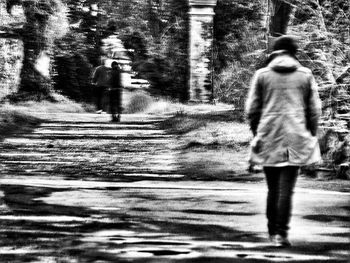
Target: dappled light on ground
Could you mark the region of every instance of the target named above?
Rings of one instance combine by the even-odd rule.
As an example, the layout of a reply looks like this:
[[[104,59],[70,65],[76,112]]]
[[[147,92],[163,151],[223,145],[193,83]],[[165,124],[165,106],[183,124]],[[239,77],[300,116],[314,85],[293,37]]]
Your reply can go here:
[[[165,116],[147,115],[124,115],[121,123],[115,124],[109,123],[108,115],[86,114],[52,115],[51,121],[43,123],[31,133],[18,133],[4,139],[0,146],[0,262],[7,262],[151,262],[247,262],[346,262],[348,254],[348,236],[343,233],[350,227],[347,218],[349,193],[302,189],[296,189],[295,215],[292,224],[291,240],[294,245],[291,249],[276,250],[266,241],[264,208],[266,189],[260,178],[235,173],[240,165],[226,168],[226,172],[232,169],[232,175],[221,171],[211,178],[201,178],[201,168],[209,168],[194,162],[195,151],[190,155],[178,140],[176,135],[166,132],[159,127]],[[243,153],[236,152],[234,147],[222,158],[237,158],[243,164]],[[198,152],[198,162],[207,149]],[[209,151],[207,159],[215,154]],[[222,173],[225,180],[219,180]]]

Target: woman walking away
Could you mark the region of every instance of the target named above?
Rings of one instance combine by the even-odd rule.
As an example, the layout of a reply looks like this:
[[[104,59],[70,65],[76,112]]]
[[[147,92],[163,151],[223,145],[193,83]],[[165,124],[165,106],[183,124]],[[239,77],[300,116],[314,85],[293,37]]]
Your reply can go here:
[[[268,190],[266,213],[268,221],[268,230],[271,242],[277,247],[287,247],[291,245],[287,238],[292,207],[292,196],[299,168],[301,166],[319,162],[321,157],[317,137],[318,120],[321,113],[321,105],[315,80],[310,70],[300,65],[295,56],[298,48],[295,40],[287,35],[277,38],[273,46],[273,50],[266,67],[258,70],[254,75],[246,104],[246,112],[254,138],[251,143],[250,160],[251,164],[258,164],[264,166]]]
[[[116,61],[113,61],[111,65],[112,69],[111,73],[111,77],[110,82],[111,80],[110,91],[110,109],[112,117],[112,122],[120,122],[122,108],[121,105],[122,94],[121,75],[121,71]]]

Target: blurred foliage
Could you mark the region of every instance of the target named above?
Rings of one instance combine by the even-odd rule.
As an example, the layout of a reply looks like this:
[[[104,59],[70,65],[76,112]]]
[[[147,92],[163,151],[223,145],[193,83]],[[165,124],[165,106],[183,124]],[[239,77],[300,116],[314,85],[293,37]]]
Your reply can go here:
[[[327,0],[319,1],[313,1],[309,0],[304,2],[299,0],[295,0],[297,6],[295,9],[294,16],[289,27],[289,33],[299,36],[301,49],[299,53],[299,58],[302,64],[310,68],[313,72],[320,87],[320,93],[323,103],[324,117],[333,119],[339,114],[350,114],[350,62],[350,1],[342,0],[331,1]]]
[[[25,19],[21,29],[15,22],[15,27],[11,33],[13,38],[20,38],[23,42],[23,58],[20,76],[20,84],[17,94],[11,95],[8,98],[14,101],[24,100],[29,98],[38,100],[45,99],[51,99],[50,93],[52,85],[52,81],[49,77],[43,76],[38,65],[38,59],[51,55],[53,44],[55,39],[61,37],[67,32],[68,24],[65,15],[65,5],[59,0],[32,0],[22,1],[6,0],[7,10],[10,14],[14,6],[21,5]],[[6,21],[2,23],[6,25]]]
[[[25,19],[18,38],[23,40],[24,55],[19,92],[26,92],[18,99],[23,99],[28,92],[38,99],[49,97],[52,87],[79,101],[91,101],[91,90],[90,79],[92,69],[100,63],[101,47],[101,40],[113,34],[118,36],[123,42],[132,60],[132,67],[138,78],[145,78],[150,82],[155,93],[183,101],[187,99],[189,26],[188,19],[188,0],[73,0],[6,0],[7,8],[10,13],[13,6],[19,5],[23,7]],[[350,38],[349,0],[291,0],[287,2],[292,6],[287,33],[300,37],[301,51],[299,57],[302,63],[312,69],[322,89],[322,96],[327,105],[344,109],[348,107],[346,97],[349,80]],[[214,93],[217,100],[232,103],[238,108],[242,107],[251,76],[257,68],[263,66],[266,57],[267,37],[269,30],[267,0],[246,1],[242,0],[218,0],[214,22]],[[50,77],[44,77],[35,69],[35,62],[41,55],[44,51],[50,58]],[[334,103],[334,97],[338,98],[341,93],[342,99]],[[282,0],[269,0],[272,2],[287,3]]]
[[[132,35],[124,34],[123,38],[126,48],[134,50],[133,59],[133,67],[140,77],[149,80],[152,86],[154,91],[158,94],[183,101],[187,100],[187,79],[188,75],[187,71],[188,67],[188,41],[189,37],[188,32],[188,5],[187,0],[174,0],[152,1],[148,0],[148,14],[146,17],[148,27],[146,31],[141,27],[138,31],[134,31]]]
[[[298,57],[302,64],[312,69],[319,85],[324,107],[325,113],[332,117],[337,113],[344,113],[349,112],[350,105],[349,96],[350,70],[350,2],[346,0],[338,0],[334,1],[326,0],[321,1],[311,0],[293,0],[287,1],[291,6],[291,13],[288,19],[289,23],[286,32],[299,38],[300,50]],[[215,96],[218,100],[235,104],[237,109],[242,109],[251,77],[255,70],[263,65],[266,58],[267,36],[269,32],[269,16],[277,10],[268,11],[267,2],[258,0],[249,2],[243,1],[218,0],[215,19],[215,48],[214,57],[215,77],[214,88]],[[286,1],[279,0],[285,4]]]
[[[250,34],[262,30],[261,24],[260,22],[262,18],[262,5],[260,1],[250,2],[242,0],[233,1],[229,0],[218,0],[218,1],[215,11],[216,14],[214,18],[214,35],[216,52],[215,63],[215,69],[219,70],[231,63],[237,60],[243,60],[242,55],[246,52],[251,52],[257,48],[257,43],[252,43],[257,40],[251,38]]]
[[[186,99],[187,69],[187,44],[188,40],[187,17],[187,0],[150,0],[146,1],[134,0],[125,1],[95,0],[65,0],[69,10],[68,15],[70,26],[70,32],[63,38],[56,42],[54,72],[55,88],[75,99],[90,100],[91,88],[89,81],[92,68],[98,66],[101,54],[101,40],[113,34],[118,36],[123,42],[126,49],[130,50],[129,55],[132,61],[132,68],[137,73],[137,77],[149,80],[155,93],[182,100]],[[80,71],[79,66],[83,68]]]
[[[130,100],[126,106],[125,113],[136,113],[143,112],[149,108],[153,101],[153,98],[149,95],[145,93],[138,92],[132,96]]]
[[[218,0],[217,6],[215,10],[216,14],[214,21],[214,69],[215,73],[214,82],[214,97],[220,101],[234,104],[237,109],[242,109],[249,84],[250,79],[256,68],[259,61],[265,59],[264,53],[266,48],[265,35],[265,27],[263,21],[264,1],[253,1],[249,2],[242,0],[233,1],[229,0]]]

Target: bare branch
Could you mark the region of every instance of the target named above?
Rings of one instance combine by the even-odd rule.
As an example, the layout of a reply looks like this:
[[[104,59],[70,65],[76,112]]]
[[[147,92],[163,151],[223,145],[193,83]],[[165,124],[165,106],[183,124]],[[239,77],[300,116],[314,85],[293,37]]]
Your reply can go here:
[[[350,66],[346,68],[336,79],[336,83],[342,83],[345,78],[349,76],[350,76]]]

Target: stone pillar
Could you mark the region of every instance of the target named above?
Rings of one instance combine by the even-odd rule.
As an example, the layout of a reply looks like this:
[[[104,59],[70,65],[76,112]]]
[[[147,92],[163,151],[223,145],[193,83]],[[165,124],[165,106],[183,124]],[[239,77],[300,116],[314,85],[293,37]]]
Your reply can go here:
[[[189,0],[190,10],[189,14],[190,16],[190,43],[189,48],[190,60],[189,96],[190,102],[210,102],[213,98],[212,63],[213,33],[213,29],[214,7],[216,6],[217,0]]]

